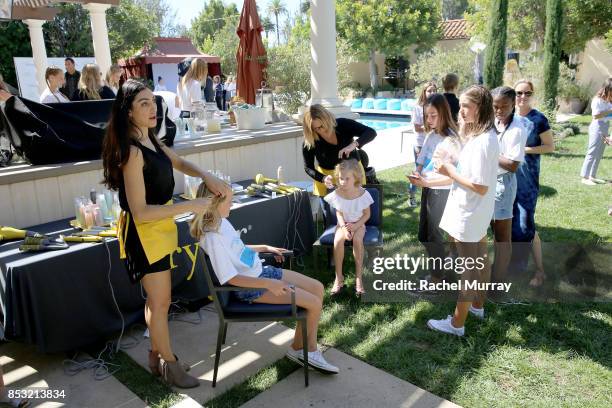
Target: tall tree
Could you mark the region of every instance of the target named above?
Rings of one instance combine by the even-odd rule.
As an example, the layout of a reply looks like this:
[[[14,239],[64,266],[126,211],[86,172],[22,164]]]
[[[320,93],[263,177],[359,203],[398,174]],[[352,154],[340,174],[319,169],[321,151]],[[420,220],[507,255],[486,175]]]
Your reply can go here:
[[[231,3],[226,6],[222,0],[211,0],[206,2],[202,11],[195,19],[193,19],[189,35],[196,46],[201,47],[209,37],[212,41],[222,30],[228,23],[232,24],[235,29],[238,20],[239,12],[235,3]]]
[[[268,6],[268,12],[275,16],[277,40],[277,45],[280,45],[280,32],[279,19],[279,15],[287,13],[287,9],[285,5],[282,0],[272,0]]]
[[[93,50],[90,19],[89,12],[83,8],[80,4],[60,4],[55,6],[60,10],[53,20],[47,22],[43,25],[48,56],[55,56],[88,57],[93,55]]]
[[[556,106],[557,85],[559,77],[559,65],[562,47],[563,25],[563,11],[562,0],[547,0],[546,5],[546,30],[544,44],[544,104],[550,110],[554,110]]]
[[[172,37],[180,35],[182,28],[176,21],[177,15],[177,11],[169,4],[167,0],[136,0],[135,3],[152,14],[155,20],[156,29],[155,36],[168,37]]]
[[[489,27],[489,34],[487,38],[487,47],[485,50],[484,81],[486,85],[490,90],[503,84],[503,75],[505,60],[506,48],[508,0],[492,0],[489,17],[490,24]]]
[[[269,38],[269,33],[273,31],[274,31],[275,26],[270,17],[266,16],[261,19],[262,26],[265,34],[266,40],[270,39]]]
[[[371,87],[376,88],[376,68],[374,57],[377,51],[390,57],[405,55],[410,45],[417,45],[417,51],[430,48],[440,36],[439,24],[440,20],[439,0],[406,1],[402,0],[336,0],[336,7],[338,34],[347,41],[352,49],[358,56],[369,60],[370,78]]]
[[[17,83],[13,57],[32,57],[32,52],[28,28],[22,21],[11,20],[13,21],[0,22],[0,71],[5,81],[16,87]]]
[[[575,53],[583,50],[587,41],[593,38],[604,36],[610,28],[610,21],[612,21],[612,10],[610,0],[564,0],[564,34],[562,42],[562,50],[567,54]],[[546,2],[529,0],[511,0],[508,7],[508,19],[512,22],[508,27],[508,47],[518,50],[529,49],[533,42],[540,50],[544,41],[546,21]],[[469,0],[469,8],[466,16],[471,34],[482,39],[486,38],[488,27],[488,17],[490,0]]]
[[[468,0],[442,0],[442,14],[444,20],[455,19],[462,19],[464,13],[468,7]]]
[[[107,12],[107,21],[112,61],[132,56],[139,50],[146,46],[150,46],[157,33],[159,26],[154,14],[139,5],[133,0],[122,0],[119,6],[110,8]]]

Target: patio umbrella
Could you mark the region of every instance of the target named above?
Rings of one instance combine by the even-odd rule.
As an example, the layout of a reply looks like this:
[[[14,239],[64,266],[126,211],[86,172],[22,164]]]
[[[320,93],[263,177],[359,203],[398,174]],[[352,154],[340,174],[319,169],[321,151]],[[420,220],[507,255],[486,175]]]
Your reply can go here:
[[[261,35],[263,28],[257,13],[256,4],[256,0],[245,0],[243,6],[239,24],[237,30],[237,34],[240,39],[238,50],[236,55],[237,61],[237,95],[243,98],[247,103],[254,104],[255,102],[256,90],[260,88],[265,76],[264,72],[267,65],[267,58]]]

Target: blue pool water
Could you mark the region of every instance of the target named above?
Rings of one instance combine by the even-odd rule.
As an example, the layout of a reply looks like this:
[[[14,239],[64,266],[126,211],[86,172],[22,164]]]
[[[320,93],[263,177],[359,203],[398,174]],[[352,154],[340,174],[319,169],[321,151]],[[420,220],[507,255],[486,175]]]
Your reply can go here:
[[[389,115],[367,114],[360,114],[360,117],[357,121],[376,130],[383,130],[390,129],[407,126],[412,122],[409,116],[393,116]]]

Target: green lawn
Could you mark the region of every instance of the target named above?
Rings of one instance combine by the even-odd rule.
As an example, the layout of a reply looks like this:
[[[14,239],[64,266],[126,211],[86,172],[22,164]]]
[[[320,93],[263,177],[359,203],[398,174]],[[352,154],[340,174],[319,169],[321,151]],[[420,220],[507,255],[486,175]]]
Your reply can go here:
[[[467,407],[612,407],[610,388],[612,381],[612,348],[610,344],[612,329],[612,303],[544,304],[502,306],[486,303],[487,317],[483,323],[468,318],[465,338],[461,339],[433,332],[425,327],[427,319],[444,317],[453,310],[454,303],[434,303],[423,300],[415,300],[404,303],[370,303],[358,301],[348,293],[337,300],[326,299],[320,330],[320,343],[329,345],[451,401]],[[612,242],[611,218],[605,213],[611,201],[612,185],[593,187],[582,186],[579,173],[586,147],[586,134],[582,134],[562,139],[555,154],[543,157],[541,168],[542,195],[539,200],[536,221],[543,242]],[[398,168],[380,172],[379,177],[385,186],[384,225],[386,250],[401,252],[401,248],[417,242],[418,210],[408,209],[406,203],[405,169]],[[282,359],[206,405],[218,407],[237,407],[299,367]],[[329,289],[333,281],[333,274],[325,265],[324,256],[305,258],[304,272],[321,280]],[[609,148],[600,166],[600,178],[612,178],[612,154]],[[148,401],[154,406],[166,406],[172,398],[161,389]],[[345,264],[349,291],[353,289],[351,266],[350,262]]]

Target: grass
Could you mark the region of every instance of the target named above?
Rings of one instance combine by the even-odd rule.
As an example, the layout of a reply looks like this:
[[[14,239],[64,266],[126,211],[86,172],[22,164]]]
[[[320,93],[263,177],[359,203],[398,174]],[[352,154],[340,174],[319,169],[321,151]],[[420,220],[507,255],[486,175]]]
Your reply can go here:
[[[612,383],[612,348],[609,340],[612,327],[612,303],[540,304],[509,306],[487,305],[487,319],[481,323],[468,318],[465,338],[461,339],[435,333],[426,328],[426,320],[445,316],[453,310],[454,303],[436,303],[420,300],[398,303],[370,303],[357,301],[353,296],[346,294],[336,301],[326,298],[319,333],[320,341],[442,397],[466,407],[607,407],[612,406],[610,387]],[[585,187],[580,182],[579,172],[586,147],[586,134],[580,134],[559,141],[556,153],[541,157],[541,194],[535,219],[543,242],[612,242],[612,232],[606,211],[610,201],[611,186]],[[405,169],[395,168],[378,174],[385,187],[384,215],[385,251],[402,254],[404,248],[417,242],[418,211],[407,208]],[[211,407],[238,407],[296,370],[297,365],[281,359],[205,405]],[[175,394],[163,388],[147,389],[153,380],[143,377],[136,366],[133,371],[121,374],[132,390],[154,407],[165,407]],[[303,272],[321,280],[329,289],[333,281],[333,273],[326,268],[324,256],[307,256]],[[612,156],[609,148],[600,166],[600,176],[610,178]],[[345,266],[349,288],[353,287],[351,261],[346,261]]]

